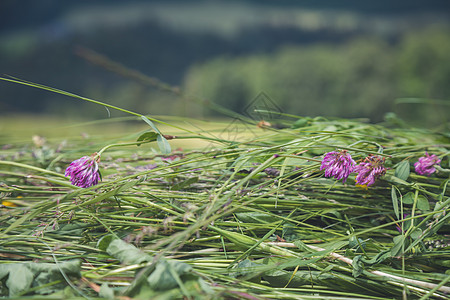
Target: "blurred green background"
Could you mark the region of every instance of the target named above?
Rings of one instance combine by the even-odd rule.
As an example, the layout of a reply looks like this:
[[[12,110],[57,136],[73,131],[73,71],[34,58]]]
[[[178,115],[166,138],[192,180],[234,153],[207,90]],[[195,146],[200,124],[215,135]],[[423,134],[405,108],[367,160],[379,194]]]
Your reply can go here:
[[[24,1],[2,0],[0,4],[0,73],[58,88],[145,114],[209,118],[222,116],[203,103],[211,101],[242,114],[262,92],[280,111],[301,116],[363,117],[379,123],[387,117],[394,120],[398,116],[405,120],[432,126],[448,122],[450,91],[450,2],[446,0],[414,1],[333,1],[167,1],[134,1],[30,0]],[[0,117],[27,113],[96,119],[109,117],[104,108],[47,92],[0,81]],[[179,89],[167,89],[161,81]]]

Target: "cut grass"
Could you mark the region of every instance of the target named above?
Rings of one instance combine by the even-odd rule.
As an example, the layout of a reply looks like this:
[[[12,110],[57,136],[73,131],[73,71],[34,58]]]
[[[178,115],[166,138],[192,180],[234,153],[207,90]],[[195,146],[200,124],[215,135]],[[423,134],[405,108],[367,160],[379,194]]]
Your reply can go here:
[[[178,121],[177,128],[189,124],[188,132],[160,127],[163,133],[178,136],[170,142],[173,148],[182,147],[168,156],[160,155],[154,144],[107,149],[100,164],[104,180],[99,185],[85,189],[74,187],[62,174],[70,161],[97,151],[110,143],[135,141],[139,134],[130,134],[131,127],[122,126],[119,121],[90,127],[92,137],[75,139],[56,130],[46,142],[34,145],[21,128],[10,125],[1,142],[5,146],[0,153],[1,194],[4,205],[0,213],[1,232],[0,249],[3,268],[14,263],[50,263],[63,268],[62,263],[77,260],[81,263],[78,276],[58,277],[60,272],[48,274],[49,280],[40,282],[42,288],[36,288],[37,272],[27,287],[15,294],[10,292],[14,284],[0,281],[1,295],[39,297],[40,293],[58,296],[95,298],[110,295],[160,299],[167,298],[228,299],[299,299],[382,299],[403,297],[446,298],[448,291],[449,231],[448,220],[449,192],[447,188],[448,174],[442,172],[426,177],[414,174],[412,163],[427,150],[442,157],[442,168],[448,166],[449,139],[444,134],[418,129],[395,129],[349,120],[327,120],[317,117],[301,128],[261,129],[255,125],[240,124],[239,131],[230,131],[229,123],[203,123],[192,120]],[[376,185],[366,188],[354,186],[354,175],[344,184],[324,177],[319,168],[322,154],[337,148],[348,149],[357,160],[378,151],[383,147],[388,172]],[[417,195],[411,204],[401,201],[410,192],[426,198],[429,208],[417,206]],[[406,180],[396,177],[396,168],[407,159],[411,172]],[[397,191],[400,213],[398,219],[393,208],[392,187]],[[266,173],[267,167],[279,170],[278,174]],[[11,140],[14,128],[18,129],[17,139]],[[157,288],[165,283],[175,284],[166,288]],[[136,126],[142,133],[145,124]],[[396,229],[403,224],[403,234]]]

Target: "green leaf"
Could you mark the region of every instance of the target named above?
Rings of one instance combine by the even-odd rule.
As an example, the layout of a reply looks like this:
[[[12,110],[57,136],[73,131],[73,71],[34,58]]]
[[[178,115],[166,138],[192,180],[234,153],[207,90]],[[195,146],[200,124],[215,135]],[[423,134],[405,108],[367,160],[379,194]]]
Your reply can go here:
[[[80,278],[81,264],[81,260],[70,260],[55,264],[51,263],[12,263],[0,264],[0,280],[4,280],[6,277],[6,287],[8,288],[10,297],[26,293],[31,287],[41,287],[35,291],[35,293],[46,294],[64,289],[68,284],[62,274],[63,273],[68,276],[72,276]]]
[[[316,253],[317,255],[321,255],[326,253],[329,252],[335,252],[343,248],[344,247],[349,245],[349,242],[344,240],[345,241],[336,241],[324,243],[321,244],[321,248],[325,249],[322,251],[313,250],[300,240],[296,240],[298,241],[294,241],[294,245],[300,249],[300,250],[305,251]]]
[[[409,160],[405,160],[405,161],[400,162],[395,170],[395,176],[401,179],[406,181],[408,179],[410,172],[410,165]]]
[[[430,210],[430,206],[428,200],[425,196],[421,195],[419,195],[417,199],[417,208],[423,211],[428,211]]]
[[[245,259],[237,264],[233,269],[233,272],[229,275],[235,278],[241,278],[244,280],[248,280],[254,282],[259,282],[261,277],[260,277],[263,270],[262,266],[265,266],[254,262],[248,259]]]
[[[235,213],[235,215],[241,222],[250,223],[267,224],[276,222],[280,220],[281,219],[276,216],[274,216],[266,213],[258,212],[241,212],[239,213]]]
[[[49,263],[42,263],[36,264],[30,263],[29,267],[32,272],[36,274],[34,279],[33,286],[43,286],[51,282],[60,281],[61,283],[57,285],[41,288],[37,292],[40,294],[45,294],[56,291],[62,289],[67,286],[66,281],[62,274],[63,273],[69,276],[73,276],[77,278],[81,277],[80,271],[81,271],[81,260],[73,260],[61,262],[57,264]]]
[[[177,287],[178,283],[172,272],[174,272],[180,277],[189,273],[192,269],[190,265],[178,261],[172,260],[160,260],[157,264],[155,269],[147,279],[150,287],[154,290],[158,291],[171,289]]]
[[[154,291],[166,291],[175,288],[180,288],[184,295],[189,293],[186,288],[187,281],[194,281],[199,282],[199,277],[191,272],[193,267],[185,263],[174,260],[167,260],[161,257],[161,259],[141,269],[138,275],[124,294],[135,296],[139,294]],[[153,257],[140,250],[134,246],[125,242],[120,239],[109,236],[104,236],[98,243],[98,247],[102,249],[106,248],[106,252],[117,259],[122,263],[127,264],[136,264],[153,261]],[[110,293],[110,291],[105,290],[105,293]]]
[[[6,281],[6,285],[9,290],[9,297],[18,295],[22,292],[26,291],[30,288],[33,281],[34,275],[24,264],[2,264],[0,267],[0,279],[2,279],[5,275],[9,275]]]
[[[433,211],[435,211],[435,212],[443,209],[450,203],[448,203],[450,199],[450,198],[447,198],[443,200],[444,201],[438,202],[436,203],[434,208]]]
[[[109,287],[107,283],[103,283],[101,286],[99,293],[99,296],[103,298],[110,299],[114,299],[114,291],[113,289]]]
[[[353,266],[352,273],[353,277],[355,277],[355,278],[359,276],[363,273],[364,269],[364,265],[362,261],[361,260],[362,255],[359,255],[355,256],[352,262],[352,268]]]
[[[408,219],[404,221],[404,225],[403,226],[405,231],[406,231],[411,228],[414,227],[414,223],[417,223],[417,219]]]
[[[111,242],[115,237],[112,235],[106,235],[99,239],[99,241],[97,243],[97,248],[103,251],[107,251],[106,250]]]
[[[162,154],[168,154],[172,151],[170,145],[167,140],[154,124],[147,117],[143,116],[140,117],[156,132],[156,140]],[[144,137],[144,138],[148,137],[149,138],[154,138],[155,136],[154,136],[149,133],[149,135],[145,136]],[[142,135],[138,138],[138,142],[139,142],[139,138],[143,136]]]
[[[156,141],[157,139],[158,133],[152,131],[148,131],[142,134],[138,137],[137,142],[149,142]],[[140,143],[136,145],[138,146],[142,145]]]
[[[162,134],[154,124],[154,123],[147,118],[148,117],[142,116],[141,115],[142,120],[146,122],[154,131],[160,135],[162,135]]]
[[[393,184],[392,186],[391,191],[391,197],[393,205],[393,208],[396,218],[399,219],[399,208],[398,199],[397,195],[396,188]]]
[[[391,254],[392,256],[396,256],[400,253],[405,242],[405,236],[403,235],[398,235],[393,238],[394,245],[391,249]],[[406,244],[405,247],[406,249]]]
[[[397,185],[402,185],[411,186],[411,183],[410,183],[395,176],[394,176],[387,174],[383,176],[384,180],[394,184]]]
[[[325,268],[321,270],[319,274],[320,274],[320,275],[329,273],[335,266],[331,264],[329,265]]]
[[[412,239],[413,238],[415,240],[416,240],[421,237],[422,233],[422,230],[419,228],[415,228],[411,233],[410,235]]]
[[[165,137],[161,134],[158,134],[157,137],[157,143],[160,150],[162,154],[170,154],[171,150],[171,147],[169,143]]]
[[[132,245],[127,243],[120,239],[113,239],[107,247],[106,252],[117,259],[122,263],[129,264],[137,264],[145,262],[150,262],[153,258],[139,249]]]
[[[407,193],[407,194],[402,197],[402,203],[405,204],[413,204],[414,202],[414,193],[410,192]]]
[[[291,128],[295,129],[298,128],[304,127],[308,125],[309,122],[310,124],[310,118],[300,118],[293,123]]]
[[[367,265],[372,265],[377,264],[382,262],[386,259],[392,257],[391,252],[390,250],[386,250],[379,253],[374,257],[371,259],[366,259],[363,257],[360,259]]]

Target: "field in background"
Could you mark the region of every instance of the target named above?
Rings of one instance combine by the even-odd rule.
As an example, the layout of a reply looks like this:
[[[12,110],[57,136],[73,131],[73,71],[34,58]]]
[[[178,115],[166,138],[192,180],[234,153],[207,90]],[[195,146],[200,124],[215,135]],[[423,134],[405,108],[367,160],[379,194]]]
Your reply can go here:
[[[32,141],[33,136],[39,136],[45,138],[54,143],[66,141],[83,141],[87,143],[98,142],[99,138],[105,141],[119,140],[123,141],[134,141],[142,133],[151,129],[137,117],[109,118],[93,120],[62,118],[46,115],[14,114],[0,117],[0,145],[21,143],[26,144]],[[202,135],[207,137],[237,141],[245,137],[255,137],[265,134],[266,130],[259,128],[254,124],[249,124],[233,119],[217,119],[205,120],[182,118],[167,116],[153,116],[157,119],[167,122],[174,126],[157,125],[163,133],[169,135],[178,135],[190,131],[194,135]],[[220,145],[220,143],[198,138],[176,140],[170,141],[174,149],[179,148],[187,150],[200,149],[214,145]]]

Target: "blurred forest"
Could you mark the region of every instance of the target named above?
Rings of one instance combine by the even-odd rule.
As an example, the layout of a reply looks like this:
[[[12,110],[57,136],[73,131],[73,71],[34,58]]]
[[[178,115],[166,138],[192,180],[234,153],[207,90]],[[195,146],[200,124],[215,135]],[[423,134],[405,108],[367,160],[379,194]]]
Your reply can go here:
[[[58,88],[145,114],[158,115],[163,114],[204,118],[221,116],[204,101],[214,102],[241,114],[262,92],[283,112],[305,116],[365,117],[376,123],[385,119],[387,113],[394,112],[402,118],[430,124],[448,123],[450,91],[450,2],[442,0],[418,1],[275,1],[86,1],[30,0],[24,1],[2,0],[0,4],[0,73]],[[86,118],[106,118],[107,114],[104,109],[46,92],[2,82],[0,86],[0,114],[25,113],[57,114],[61,116],[76,115]],[[167,88],[166,83],[177,88]]]

